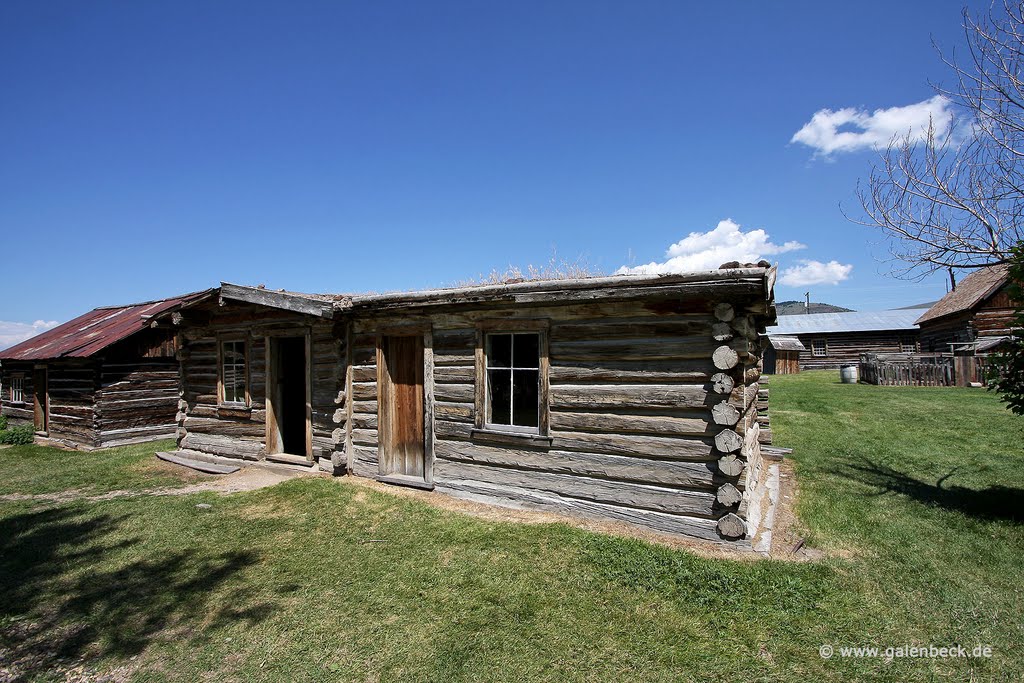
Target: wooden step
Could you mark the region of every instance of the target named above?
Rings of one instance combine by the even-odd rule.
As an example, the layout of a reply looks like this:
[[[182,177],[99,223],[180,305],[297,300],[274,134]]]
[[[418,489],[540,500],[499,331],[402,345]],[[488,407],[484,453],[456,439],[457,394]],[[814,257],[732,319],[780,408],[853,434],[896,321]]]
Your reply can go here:
[[[299,466],[306,468],[312,467],[316,464],[304,456],[281,453],[276,454],[270,454],[266,455],[266,460],[272,462],[281,463]]]
[[[242,468],[236,465],[219,464],[184,456],[178,453],[164,452],[157,452],[156,457],[162,460],[187,467],[202,472],[214,474],[229,474],[237,471]]]

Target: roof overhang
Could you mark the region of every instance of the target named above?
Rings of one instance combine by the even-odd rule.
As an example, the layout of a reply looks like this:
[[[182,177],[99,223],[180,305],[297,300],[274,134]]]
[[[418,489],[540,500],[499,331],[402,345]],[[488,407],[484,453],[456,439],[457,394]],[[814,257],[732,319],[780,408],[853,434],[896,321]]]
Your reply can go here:
[[[274,291],[263,288],[239,285],[223,282],[220,289],[220,301],[222,305],[228,301],[238,301],[276,308],[293,312],[327,318],[333,318],[335,313],[335,303],[332,299],[299,293]]]

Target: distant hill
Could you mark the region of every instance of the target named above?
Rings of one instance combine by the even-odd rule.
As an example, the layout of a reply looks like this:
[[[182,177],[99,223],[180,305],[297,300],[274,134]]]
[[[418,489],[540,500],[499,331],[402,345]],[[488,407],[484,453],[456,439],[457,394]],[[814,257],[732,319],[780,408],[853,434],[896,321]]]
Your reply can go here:
[[[809,311],[805,310],[805,303],[802,301],[785,301],[776,303],[776,307],[778,315],[790,315],[812,313],[850,312],[853,310],[825,303],[810,303]]]

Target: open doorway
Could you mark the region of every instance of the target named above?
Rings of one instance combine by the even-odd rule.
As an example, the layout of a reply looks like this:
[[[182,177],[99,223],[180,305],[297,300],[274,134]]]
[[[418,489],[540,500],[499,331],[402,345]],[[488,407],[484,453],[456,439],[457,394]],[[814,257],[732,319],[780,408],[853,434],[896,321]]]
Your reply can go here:
[[[308,460],[311,456],[310,447],[310,434],[309,377],[306,337],[269,337],[269,346],[267,432],[267,455],[284,454],[303,457]]]
[[[48,380],[46,367],[36,366],[33,372],[33,397],[34,419],[34,428],[36,432],[47,433],[48,429],[49,406],[48,403]]]

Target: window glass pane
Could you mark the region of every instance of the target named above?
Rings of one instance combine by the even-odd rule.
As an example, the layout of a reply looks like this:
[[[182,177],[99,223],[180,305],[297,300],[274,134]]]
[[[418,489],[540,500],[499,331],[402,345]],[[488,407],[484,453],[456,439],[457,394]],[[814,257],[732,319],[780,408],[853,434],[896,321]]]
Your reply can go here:
[[[513,370],[513,416],[512,423],[517,426],[532,427],[537,427],[539,423],[538,419],[539,385],[539,373],[535,370]]]
[[[510,367],[512,358],[512,334],[491,334],[487,336],[487,367]]]
[[[227,403],[245,403],[245,377],[246,373],[245,358],[245,341],[229,341],[222,343],[222,357],[223,401]]]
[[[516,334],[514,339],[513,348],[513,367],[520,368],[539,368],[539,334]]]
[[[487,423],[509,425],[511,417],[511,400],[512,396],[511,375],[510,370],[488,370],[488,400]]]

